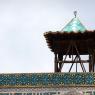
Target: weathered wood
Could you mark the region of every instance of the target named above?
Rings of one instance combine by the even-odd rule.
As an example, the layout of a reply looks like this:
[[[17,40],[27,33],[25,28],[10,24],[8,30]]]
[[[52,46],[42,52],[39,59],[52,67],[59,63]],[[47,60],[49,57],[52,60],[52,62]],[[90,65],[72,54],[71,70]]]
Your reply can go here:
[[[67,63],[81,63],[79,62],[85,63],[89,63],[89,60],[80,60],[82,61],[76,60],[78,61],[60,61],[58,62]]]
[[[92,57],[92,67],[93,73],[95,70],[94,68],[95,64],[95,52],[93,50]]]
[[[93,71],[92,68],[92,58],[90,53],[89,58],[89,72]]]
[[[87,42],[90,49],[94,48],[95,50],[95,31],[86,31],[83,33],[73,33],[75,32],[69,33],[64,33],[63,31],[63,33],[59,31],[55,32],[48,32],[44,34],[45,37],[49,47],[51,50],[51,51],[59,53],[62,52],[64,54],[66,54],[68,46],[71,40],[74,40],[72,41],[76,42],[77,47],[79,51],[79,53],[83,55],[88,54],[88,47],[86,46],[86,42]],[[73,52],[76,54],[76,51]],[[68,53],[71,54],[71,52]]]
[[[58,68],[57,64],[58,64],[57,58],[57,54],[55,54],[54,65],[55,69],[54,67],[54,72],[58,72]]]
[[[95,71],[95,51],[94,49],[93,61],[94,68],[93,66],[94,69],[94,73]]]
[[[86,31],[83,33],[78,32],[76,33],[73,32],[69,33],[57,31],[58,32],[51,32],[51,31],[44,34],[45,37],[49,47],[51,50],[52,51],[58,55],[56,56],[55,57],[55,72],[61,72],[62,68],[65,62],[66,63],[70,63],[72,64],[70,70],[69,70],[70,72],[74,63],[76,64],[76,73],[77,71],[77,63],[80,63],[81,67],[84,73],[85,71],[86,73],[86,70],[83,63],[89,63],[89,72],[93,72],[95,71],[94,66],[95,68],[95,52],[94,55],[92,51],[95,50],[95,30],[93,31]],[[82,60],[80,55],[91,55],[91,59],[90,57],[89,60]],[[77,60],[72,60],[74,59],[73,55],[77,55],[77,57],[78,55]],[[70,60],[68,60],[67,56],[70,55],[72,59]],[[64,55],[64,60],[63,58]]]

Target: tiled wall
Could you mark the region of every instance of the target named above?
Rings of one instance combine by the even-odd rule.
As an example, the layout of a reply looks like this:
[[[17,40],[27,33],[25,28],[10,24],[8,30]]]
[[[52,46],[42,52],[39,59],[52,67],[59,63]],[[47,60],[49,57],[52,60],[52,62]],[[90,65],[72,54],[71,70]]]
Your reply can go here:
[[[25,73],[27,74],[0,74],[0,95],[95,95],[95,73],[33,73],[29,74]]]
[[[70,86],[95,86],[95,73],[33,73],[31,74],[0,74],[0,87],[53,87],[57,86],[55,87]]]

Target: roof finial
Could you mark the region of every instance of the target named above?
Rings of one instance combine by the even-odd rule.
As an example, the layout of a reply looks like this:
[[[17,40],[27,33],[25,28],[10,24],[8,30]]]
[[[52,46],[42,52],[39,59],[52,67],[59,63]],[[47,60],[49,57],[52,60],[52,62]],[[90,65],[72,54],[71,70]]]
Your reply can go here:
[[[77,16],[77,11],[74,11],[74,15],[76,19]]]

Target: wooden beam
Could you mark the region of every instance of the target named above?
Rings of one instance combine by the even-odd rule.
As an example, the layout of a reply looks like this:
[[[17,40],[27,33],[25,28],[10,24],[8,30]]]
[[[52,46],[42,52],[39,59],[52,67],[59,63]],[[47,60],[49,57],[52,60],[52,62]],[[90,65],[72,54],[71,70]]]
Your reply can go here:
[[[81,63],[79,62],[85,63],[89,63],[89,60],[84,60],[78,61],[80,60],[76,61],[59,61],[57,62],[68,63]]]

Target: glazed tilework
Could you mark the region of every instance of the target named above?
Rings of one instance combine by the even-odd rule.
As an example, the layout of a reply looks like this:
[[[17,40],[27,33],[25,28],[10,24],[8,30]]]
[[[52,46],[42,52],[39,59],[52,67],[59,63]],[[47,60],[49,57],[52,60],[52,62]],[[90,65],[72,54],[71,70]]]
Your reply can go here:
[[[26,74],[0,74],[0,85],[1,89],[3,87],[53,87],[57,86],[55,87],[71,86],[95,86],[95,74],[93,73],[33,73],[29,74],[25,73]]]
[[[70,32],[74,31],[75,32],[82,32],[82,34],[85,30],[86,32],[86,29],[84,25],[83,25],[77,17],[74,18],[60,31],[64,32],[64,31],[69,33]]]

